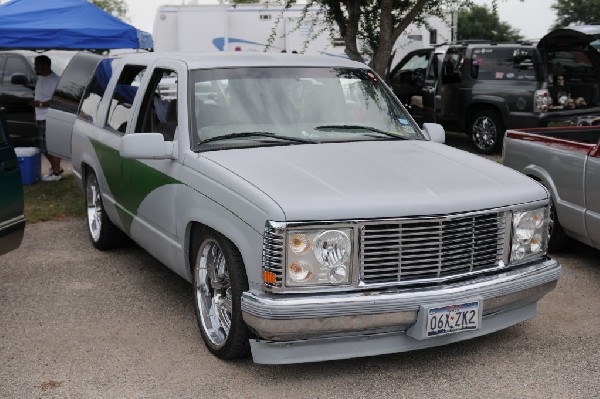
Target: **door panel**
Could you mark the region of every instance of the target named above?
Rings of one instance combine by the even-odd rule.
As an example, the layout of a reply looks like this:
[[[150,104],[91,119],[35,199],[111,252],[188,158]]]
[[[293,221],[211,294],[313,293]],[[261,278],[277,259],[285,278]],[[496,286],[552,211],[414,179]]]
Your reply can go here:
[[[24,209],[24,199],[21,178],[18,161],[13,148],[9,143],[5,133],[4,125],[4,121],[0,121],[0,231],[0,255],[4,254],[19,247],[23,237],[25,225],[25,219],[23,215]]]
[[[62,75],[51,101],[50,107],[48,112],[46,130],[46,137],[48,152],[61,158],[71,160],[71,150],[72,130],[77,114],[80,102],[98,64],[102,58],[98,55],[87,53],[78,53],[71,60]]]
[[[178,180],[182,169],[181,164],[178,160],[166,159],[161,160],[121,159],[122,180],[127,192],[122,203],[132,217],[130,232],[136,241],[165,264],[173,266],[176,262],[176,255],[180,248],[180,241],[177,237],[176,224],[176,196],[181,182]],[[180,131],[178,127],[180,120],[179,115],[185,111],[179,109],[185,106],[185,101],[180,102],[178,96],[184,83],[180,77],[186,74],[185,70],[177,71],[176,67],[157,67],[152,71],[144,93],[139,96],[138,117],[128,134],[145,133],[162,133],[165,141],[177,142]]]

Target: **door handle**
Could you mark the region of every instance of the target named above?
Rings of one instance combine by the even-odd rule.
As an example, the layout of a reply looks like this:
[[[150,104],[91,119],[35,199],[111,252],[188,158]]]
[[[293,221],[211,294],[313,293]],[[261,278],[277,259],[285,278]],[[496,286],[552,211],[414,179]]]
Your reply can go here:
[[[18,170],[19,168],[19,166],[18,161],[8,161],[3,163],[2,164],[2,168],[5,173],[11,173]]]

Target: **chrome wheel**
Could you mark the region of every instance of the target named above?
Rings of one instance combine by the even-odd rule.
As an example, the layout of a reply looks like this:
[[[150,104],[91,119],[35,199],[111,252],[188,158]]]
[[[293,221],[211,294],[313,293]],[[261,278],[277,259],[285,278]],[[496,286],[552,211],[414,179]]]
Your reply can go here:
[[[474,120],[472,126],[472,139],[477,148],[483,151],[490,151],[496,146],[498,138],[498,127],[493,119],[486,115],[481,115]]]
[[[94,174],[90,174],[87,179],[86,190],[86,205],[88,225],[90,234],[94,242],[96,242],[100,239],[100,235],[102,230],[102,217],[103,213],[101,197],[96,176]]]
[[[199,313],[199,320],[205,336],[216,349],[224,346],[229,336],[232,322],[232,291],[227,262],[224,254],[217,241],[208,237],[200,246],[194,268],[195,294],[196,306]]]

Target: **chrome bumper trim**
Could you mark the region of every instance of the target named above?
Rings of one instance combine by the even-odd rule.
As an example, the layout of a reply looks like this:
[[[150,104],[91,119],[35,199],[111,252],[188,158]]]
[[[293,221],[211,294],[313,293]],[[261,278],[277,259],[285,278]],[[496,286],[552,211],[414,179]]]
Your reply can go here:
[[[455,303],[465,298],[483,297],[483,315],[535,303],[554,288],[561,272],[560,264],[553,258],[503,273],[490,276],[483,276],[473,280],[425,288],[403,289],[369,292],[323,295],[296,295],[292,296],[265,294],[258,295],[247,291],[242,296],[242,309],[244,321],[260,338],[276,341],[284,341],[347,334],[355,332],[379,332],[404,331],[416,321],[420,304],[434,304]]]
[[[327,338],[287,342],[280,342],[257,340],[250,340],[253,362],[260,364],[289,364],[353,358],[403,352],[444,345],[473,338],[491,333],[511,326],[532,318],[536,316],[536,303],[527,305],[503,312],[491,314],[483,318],[482,327],[478,330],[447,335],[429,339],[419,340],[409,337],[403,332],[386,333]]]

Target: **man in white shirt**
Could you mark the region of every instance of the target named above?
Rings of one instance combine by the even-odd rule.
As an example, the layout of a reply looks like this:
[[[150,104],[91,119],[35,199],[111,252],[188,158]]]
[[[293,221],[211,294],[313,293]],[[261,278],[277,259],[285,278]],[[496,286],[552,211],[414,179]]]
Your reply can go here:
[[[46,146],[46,118],[50,101],[58,84],[59,78],[51,69],[51,59],[45,55],[40,55],[35,58],[34,63],[35,70],[38,77],[35,89],[34,100],[32,104],[35,108],[36,123],[38,132],[37,144],[41,151],[48,160],[51,166],[49,172],[42,176],[42,181],[56,181],[61,180],[63,171],[60,165],[61,159],[48,153]]]

